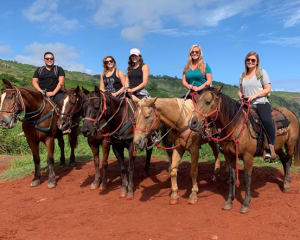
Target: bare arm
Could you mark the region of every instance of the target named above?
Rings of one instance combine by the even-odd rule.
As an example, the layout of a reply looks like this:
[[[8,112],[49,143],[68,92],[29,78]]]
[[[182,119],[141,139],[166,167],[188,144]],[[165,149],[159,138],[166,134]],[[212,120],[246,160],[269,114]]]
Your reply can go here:
[[[193,89],[193,85],[189,84],[186,80],[185,72],[182,77],[182,82],[183,86],[184,86],[189,89]]]
[[[100,84],[100,90],[104,92],[105,92],[104,84],[103,79],[103,74],[104,74],[103,72],[100,76],[100,81],[99,79],[100,83],[99,86]]]
[[[243,94],[240,88],[239,87],[238,92],[239,99],[242,99],[243,98]]]
[[[128,89],[128,92],[134,92],[139,90],[145,87],[146,87],[146,86],[148,82],[149,72],[149,68],[147,64],[144,64],[142,67],[143,76],[143,80],[142,83],[134,88],[130,89]]]
[[[43,91],[39,86],[39,78],[32,78],[32,84],[35,89],[40,92],[43,93]]]

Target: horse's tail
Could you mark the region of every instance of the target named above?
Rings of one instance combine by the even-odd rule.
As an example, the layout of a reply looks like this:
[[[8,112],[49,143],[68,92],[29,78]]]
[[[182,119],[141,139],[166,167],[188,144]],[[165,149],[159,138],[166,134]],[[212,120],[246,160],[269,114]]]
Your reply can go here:
[[[294,157],[294,165],[296,166],[300,166],[300,126],[299,129],[298,138],[295,146]]]

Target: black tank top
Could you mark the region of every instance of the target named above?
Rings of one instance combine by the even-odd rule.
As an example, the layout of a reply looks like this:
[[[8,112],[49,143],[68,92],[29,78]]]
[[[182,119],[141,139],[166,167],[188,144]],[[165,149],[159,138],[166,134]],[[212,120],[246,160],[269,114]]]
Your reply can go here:
[[[134,88],[141,84],[143,82],[143,78],[142,65],[141,65],[137,68],[132,70],[129,76],[129,86],[130,88]]]
[[[122,88],[122,84],[120,80],[121,79],[116,76],[116,70],[118,69],[115,69],[112,75],[108,77],[105,76],[105,74],[103,74],[103,79],[105,90],[111,93],[112,93],[116,92]]]

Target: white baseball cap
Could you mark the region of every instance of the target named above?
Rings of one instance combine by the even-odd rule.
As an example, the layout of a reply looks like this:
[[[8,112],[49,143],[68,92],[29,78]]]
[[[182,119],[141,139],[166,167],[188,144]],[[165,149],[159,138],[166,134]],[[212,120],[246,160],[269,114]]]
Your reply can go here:
[[[141,55],[140,50],[136,48],[132,48],[130,51],[130,56],[133,55],[141,56],[139,55]]]

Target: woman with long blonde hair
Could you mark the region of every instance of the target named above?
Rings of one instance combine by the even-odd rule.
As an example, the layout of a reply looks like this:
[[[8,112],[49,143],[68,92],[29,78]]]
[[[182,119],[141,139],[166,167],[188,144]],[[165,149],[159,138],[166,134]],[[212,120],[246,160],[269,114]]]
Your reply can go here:
[[[191,90],[199,92],[207,86],[210,86],[212,83],[212,74],[211,69],[208,64],[203,61],[203,54],[200,45],[195,44],[197,45],[192,45],[189,51],[187,64],[186,65],[183,72],[182,83],[184,86]]]

